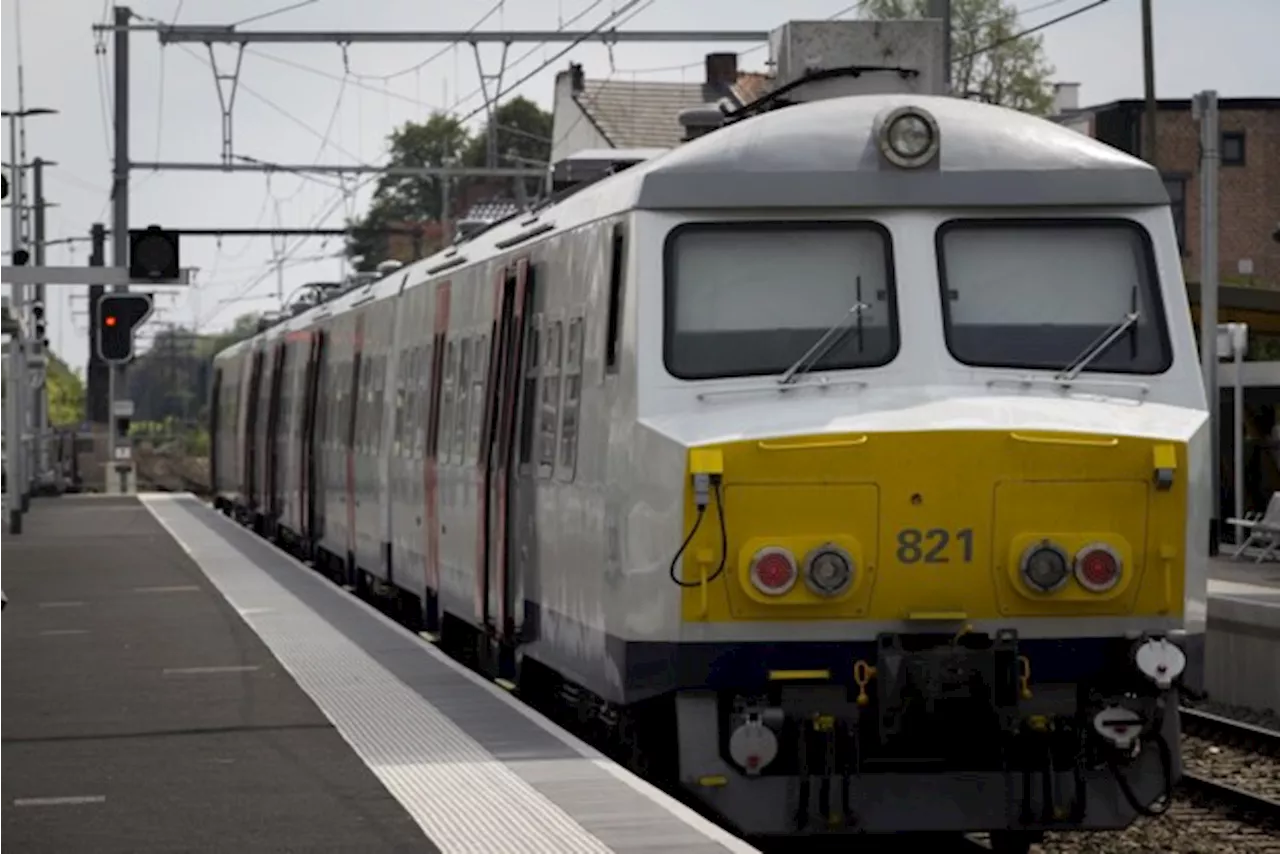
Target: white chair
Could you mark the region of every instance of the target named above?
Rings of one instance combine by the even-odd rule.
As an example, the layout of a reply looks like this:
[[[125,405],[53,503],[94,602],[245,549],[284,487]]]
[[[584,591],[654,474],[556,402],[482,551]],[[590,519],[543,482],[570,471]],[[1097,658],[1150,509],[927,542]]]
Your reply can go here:
[[[1233,518],[1226,520],[1228,525],[1238,526],[1248,531],[1248,536],[1232,555],[1232,559],[1237,559],[1251,546],[1260,547],[1261,551],[1254,562],[1259,563],[1280,548],[1280,492],[1274,492],[1263,514],[1249,514],[1243,519]]]

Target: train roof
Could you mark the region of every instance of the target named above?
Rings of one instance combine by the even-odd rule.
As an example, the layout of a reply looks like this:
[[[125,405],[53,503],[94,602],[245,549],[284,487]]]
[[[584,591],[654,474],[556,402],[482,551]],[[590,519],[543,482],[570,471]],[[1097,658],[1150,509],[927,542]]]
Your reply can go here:
[[[674,210],[818,207],[868,208],[872,207],[1105,206],[1167,205],[1168,197],[1158,172],[1146,163],[1061,125],[1010,109],[952,97],[911,95],[870,95],[828,99],[781,109],[717,130],[641,167],[634,206],[641,209]],[[893,107],[917,106],[932,114],[939,127],[940,150],[935,168],[903,170],[882,159],[877,142],[877,118]]]
[[[953,97],[892,94],[845,96],[792,105],[732,123],[580,189],[560,201],[514,215],[461,242],[291,318],[290,327],[304,327],[361,303],[394,295],[441,272],[484,260],[523,240],[560,232],[628,210],[720,211],[746,209],[1146,206],[1168,205],[1168,196],[1158,172],[1145,162],[1061,125],[1011,109]],[[877,119],[890,109],[906,105],[924,109],[937,121],[940,151],[932,167],[902,170],[883,161],[877,143]]]

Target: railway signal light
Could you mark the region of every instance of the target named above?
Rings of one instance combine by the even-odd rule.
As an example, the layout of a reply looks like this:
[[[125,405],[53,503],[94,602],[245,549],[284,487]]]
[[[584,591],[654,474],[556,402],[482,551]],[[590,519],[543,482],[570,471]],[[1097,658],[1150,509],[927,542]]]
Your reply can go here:
[[[42,302],[34,302],[31,307],[31,311],[33,320],[33,338],[40,343],[42,347],[47,348],[45,309]]]
[[[129,274],[132,280],[160,282],[179,280],[180,276],[179,234],[175,231],[162,229],[156,224],[143,229],[130,229],[129,234]]]
[[[108,363],[123,363],[132,360],[135,329],[152,313],[153,299],[150,294],[107,294],[102,297],[98,306],[97,333],[97,347],[99,358]]]

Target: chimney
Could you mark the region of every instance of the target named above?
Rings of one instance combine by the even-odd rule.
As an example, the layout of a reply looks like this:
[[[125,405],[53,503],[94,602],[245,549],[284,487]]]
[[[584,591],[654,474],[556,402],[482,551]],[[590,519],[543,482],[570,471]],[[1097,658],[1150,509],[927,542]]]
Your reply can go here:
[[[1055,116],[1079,109],[1079,83],[1054,83],[1053,88],[1053,109]]]
[[[685,135],[681,142],[687,142],[709,133],[719,128],[723,124],[724,114],[715,104],[704,104],[699,106],[687,108],[681,111],[678,117],[679,122],[685,130]]]
[[[730,87],[737,82],[738,70],[737,62],[738,58],[737,53],[712,53],[705,56],[705,83],[707,87],[720,94],[725,94]]]
[[[578,63],[570,63],[569,69],[571,77],[571,91],[575,94],[582,93],[585,87],[584,82],[584,75],[582,65]]]

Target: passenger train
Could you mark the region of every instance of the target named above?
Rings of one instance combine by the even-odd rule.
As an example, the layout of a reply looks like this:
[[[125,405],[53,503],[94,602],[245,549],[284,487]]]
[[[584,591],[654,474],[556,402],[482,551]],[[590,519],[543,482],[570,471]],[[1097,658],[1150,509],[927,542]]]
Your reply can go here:
[[[1202,666],[1209,522],[1207,408],[1169,201],[1158,173],[1147,164],[1052,122],[984,103],[919,95],[851,95],[763,110],[521,213],[428,257],[285,320],[217,354],[212,395],[213,477],[217,505],[355,588],[412,602],[424,629],[526,696],[578,697],[651,778],[666,780],[747,836],[771,838],[912,831],[990,831],[998,850],[1022,851],[1048,829],[1116,829],[1162,807],[1179,774],[1177,697]]]

